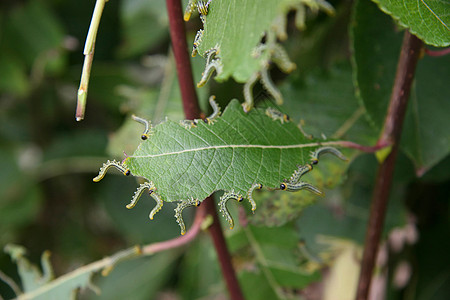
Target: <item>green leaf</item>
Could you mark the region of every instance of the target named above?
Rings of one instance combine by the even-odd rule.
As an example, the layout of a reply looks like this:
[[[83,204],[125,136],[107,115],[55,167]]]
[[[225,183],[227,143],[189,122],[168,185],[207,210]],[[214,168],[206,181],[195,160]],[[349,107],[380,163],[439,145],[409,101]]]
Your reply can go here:
[[[140,255],[140,250],[136,247],[121,251],[111,256],[79,268],[69,273],[63,275],[53,280],[53,271],[49,259],[50,253],[47,251],[43,253],[41,261],[42,263],[43,274],[39,271],[38,267],[30,263],[25,256],[25,248],[15,245],[6,245],[5,252],[9,253],[12,259],[17,262],[18,270],[22,280],[25,294],[19,295],[19,299],[75,299],[76,292],[82,288],[95,288],[91,283],[91,277],[95,272],[102,271],[107,275],[113,268],[115,264],[123,260],[135,257]],[[97,288],[93,291],[99,292]]]
[[[370,145],[375,143],[378,137],[378,133],[370,127],[365,114],[364,109],[355,94],[352,79],[352,72],[349,62],[335,64],[327,70],[322,70],[316,69],[304,78],[297,76],[291,76],[281,85],[280,90],[283,94],[286,100],[284,107],[292,118],[302,120],[302,127],[307,134],[311,134],[315,137],[325,136],[332,139],[341,138],[363,144]]]
[[[362,102],[367,111],[367,115],[373,127],[379,130],[382,128],[394,81],[394,77],[396,72],[397,61],[400,51],[402,36],[400,32],[395,31],[395,26],[390,18],[379,11],[376,5],[368,1],[356,1],[354,8],[353,18],[350,30],[352,40],[351,45],[353,48],[353,63],[355,83],[357,90],[357,94]]]
[[[204,33],[199,46],[199,52],[201,55],[212,48],[219,49],[218,57],[219,57],[223,66],[223,70],[216,76],[216,80],[223,81],[227,79],[231,76],[238,82],[247,82],[251,76],[262,68],[261,62],[266,61],[268,57],[268,53],[257,58],[254,55],[255,48],[259,45],[262,39],[266,33],[274,34],[279,34],[279,30],[284,31],[285,22],[286,15],[289,10],[304,5],[304,1],[294,0],[271,0],[267,1],[251,0],[240,1],[234,0],[228,1],[212,1],[204,25]],[[322,8],[324,1],[312,1],[308,5],[317,9]],[[328,10],[332,11],[331,6]]]
[[[297,168],[297,164],[304,164],[310,161],[310,153],[319,147],[319,141],[311,140],[304,136],[294,122],[282,123],[267,116],[263,109],[255,109],[246,114],[237,100],[233,100],[229,104],[222,117],[218,118],[213,125],[199,121],[197,126],[189,128],[172,121],[167,121],[156,126],[151,137],[140,145],[133,155],[129,156],[124,163],[130,170],[133,175],[143,177],[153,182],[160,196],[166,201],[170,202],[193,198],[201,201],[217,190],[234,191],[244,196],[254,183],[260,183],[269,188],[278,188],[284,179],[288,179]],[[321,145],[328,145],[326,141]]]
[[[426,43],[438,47],[442,47],[450,45],[450,17],[449,10],[450,2],[447,0],[442,1],[438,0],[422,0],[418,1],[408,0],[399,1],[395,0],[373,0],[379,7],[382,11],[388,14],[402,25],[408,28],[411,33],[416,35]]]
[[[217,298],[218,295],[225,293],[225,289],[226,289],[221,272],[216,252],[209,236],[204,235],[200,235],[194,242],[190,244],[184,255],[181,263],[177,269],[177,275],[179,278],[179,287],[180,299],[212,299]]]
[[[450,110],[450,101],[448,101],[450,93],[450,74],[448,67],[450,64],[450,55],[440,57],[432,57],[426,56],[419,62],[416,72],[416,83],[413,88],[410,98],[409,110],[407,111],[401,143],[402,148],[415,164],[417,175],[421,176],[434,166],[441,162],[444,158],[450,154],[450,136],[447,129],[450,128],[450,120],[447,115]]]
[[[295,123],[287,120],[285,115],[278,111],[256,108],[245,114],[238,100],[232,100],[221,117],[212,117],[205,120],[186,121],[178,123],[168,120],[152,128],[147,122],[144,136],[148,136],[131,156],[127,156],[122,163],[109,161],[102,166],[98,176],[94,178],[95,182],[101,180],[110,167],[115,167],[126,175],[131,174],[148,180],[137,189],[128,208],[134,207],[142,194],[147,188],[157,204],[150,214],[150,220],[161,209],[164,201],[170,202],[181,201],[174,212],[183,234],[185,230],[182,214],[184,208],[197,205],[214,192],[221,190],[226,192],[219,203],[220,209],[232,228],[233,221],[225,205],[230,198],[240,201],[246,197],[252,205],[252,211],[257,208],[252,196],[253,190],[263,188],[296,191],[305,189],[316,194],[323,194],[319,190],[327,179],[318,182],[317,187],[300,180],[302,176],[312,170],[323,150],[316,152],[314,160],[312,154],[319,148],[324,147],[324,153],[331,153],[345,160],[340,152],[329,146],[341,144],[340,142],[318,141],[305,136]],[[216,115],[221,112],[217,108]],[[140,119],[143,124],[147,121]]]
[[[323,253],[327,251],[328,246],[317,239],[319,235],[351,240],[363,246],[371,200],[378,163],[373,155],[366,154],[357,157],[350,165],[347,179],[340,189],[336,189],[327,199],[305,209],[296,223],[298,227],[300,237],[305,241],[307,250],[316,258],[322,257]],[[411,163],[404,155],[399,155],[393,182],[393,187],[388,205],[384,229],[384,235],[396,227],[404,226],[407,220],[406,212],[403,203],[397,199],[403,199],[407,192],[407,188],[413,174]]]
[[[33,291],[44,285],[53,279],[53,271],[49,260],[50,254],[48,251],[43,253],[41,259],[44,272],[42,275],[40,271],[36,266],[31,264],[25,257],[26,251],[24,247],[17,245],[11,244],[7,244],[3,250],[10,255],[12,260],[17,263],[18,271],[21,278],[23,289],[25,293]]]
[[[239,274],[239,282],[242,287],[245,299],[259,300],[272,299],[280,299],[271,287],[267,279],[261,270],[257,269],[252,271],[245,271]]]
[[[295,294],[295,290],[304,288],[313,282],[320,279],[320,272],[306,270],[306,261],[299,250],[299,245],[300,241],[292,223],[284,226],[275,228],[248,226],[241,229],[241,232],[233,233],[232,238],[228,240],[231,247],[235,253],[236,261],[245,261],[244,270],[240,274],[240,278],[242,285],[244,294],[250,299],[284,299],[289,298],[289,294]],[[247,281],[256,280],[257,277],[260,282],[264,282],[261,287],[255,290],[255,285]],[[244,255],[245,257],[239,259],[239,255]],[[237,244],[240,248],[235,248]],[[249,264],[254,265],[249,268]],[[244,236],[246,242],[243,241]]]
[[[450,75],[447,67],[450,63],[450,56],[434,57],[425,56],[417,65],[415,81],[411,91],[410,101],[404,124],[401,143],[401,147],[415,163],[417,175],[421,175],[447,156],[450,151],[450,137],[446,129],[450,126],[450,121],[446,113],[450,108],[448,98],[450,91]],[[366,109],[367,113],[372,125],[377,131],[381,131],[389,102],[395,75],[402,37],[402,34],[395,31],[394,26],[390,18],[380,12],[374,4],[366,1],[358,1],[355,6],[354,17],[351,30],[354,57],[355,83],[359,91],[359,96]]]
[[[178,252],[170,251],[166,251],[158,254],[152,257],[143,257],[120,264],[107,276],[102,276],[93,280],[95,284],[102,292],[98,295],[91,293],[92,296],[88,299],[102,300],[100,299],[128,299],[132,293],[132,299],[138,300],[151,299],[156,299],[158,291],[162,288],[164,284],[172,274],[176,260],[179,256]]]

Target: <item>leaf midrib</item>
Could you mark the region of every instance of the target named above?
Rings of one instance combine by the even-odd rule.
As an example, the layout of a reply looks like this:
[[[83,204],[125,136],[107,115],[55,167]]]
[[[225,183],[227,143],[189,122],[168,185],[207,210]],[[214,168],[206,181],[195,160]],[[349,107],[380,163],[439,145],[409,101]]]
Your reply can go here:
[[[329,142],[317,142],[305,144],[283,145],[254,145],[250,144],[232,145],[226,145],[210,146],[195,148],[187,149],[178,151],[162,153],[158,154],[154,154],[135,156],[128,156],[131,158],[153,158],[171,155],[177,155],[185,153],[201,151],[210,150],[224,149],[228,148],[233,149],[238,148],[242,148],[246,149],[250,148],[269,149],[293,149],[310,148],[315,147],[320,145],[323,146],[327,146],[338,145],[342,143],[342,141],[331,141]]]

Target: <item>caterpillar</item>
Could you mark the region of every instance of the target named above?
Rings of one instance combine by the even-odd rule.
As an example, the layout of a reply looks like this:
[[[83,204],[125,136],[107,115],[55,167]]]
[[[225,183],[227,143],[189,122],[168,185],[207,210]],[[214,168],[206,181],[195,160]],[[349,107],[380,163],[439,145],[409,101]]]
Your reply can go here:
[[[239,202],[241,202],[243,199],[242,195],[238,194],[233,191],[229,192],[227,192],[220,198],[219,205],[220,210],[219,210],[228,222],[229,224],[230,229],[233,229],[234,225],[234,222],[226,206],[227,201],[231,199],[233,199]]]
[[[298,167],[291,176],[289,180],[284,182],[280,184],[280,189],[283,190],[293,192],[305,189],[318,195],[324,194],[317,188],[308,183],[300,181],[301,177],[309,172],[313,169],[313,165],[318,164],[320,156],[327,153],[333,154],[335,156],[344,161],[348,160],[340,151],[335,148],[331,147],[322,147],[310,153],[311,158],[311,162],[309,164],[303,165],[298,166]]]
[[[151,197],[156,201],[156,205],[152,210],[149,215],[149,220],[153,220],[154,216],[163,206],[163,202],[160,196],[156,193],[155,192],[156,188],[154,186],[152,182],[146,182],[142,184],[138,187],[138,188],[134,194],[130,204],[127,205],[126,208],[131,209],[136,205],[139,199],[145,190],[148,189],[148,192]]]
[[[183,201],[179,202],[176,208],[175,209],[175,218],[181,229],[181,235],[185,235],[186,229],[185,224],[183,220],[182,213],[185,208],[194,206],[198,207],[201,203],[198,199],[190,198],[190,199]]]
[[[262,189],[263,185],[259,183],[254,183],[247,192],[247,197],[252,207],[252,211],[253,213],[256,209],[256,204],[254,200],[253,199],[252,195],[254,190],[257,189]]]
[[[244,84],[243,91],[245,102],[242,104],[244,112],[248,112],[254,107],[253,87],[258,80],[260,80],[262,84],[265,89],[275,100],[278,105],[283,105],[283,99],[281,94],[277,87],[275,86],[270,77],[268,69],[268,64],[263,66],[262,66],[261,70],[252,74],[248,81]]]
[[[281,183],[280,185],[280,189],[285,191],[294,192],[299,191],[304,189],[318,195],[322,195],[323,193],[317,188],[310,184],[305,182],[292,183],[286,182],[288,183]]]
[[[274,84],[270,77],[268,69],[268,67],[264,67],[266,68],[262,68],[260,72],[261,76],[261,82],[263,86],[274,98],[277,105],[282,105],[283,103],[283,99],[281,93],[278,89]]]
[[[184,17],[185,22],[186,21],[190,21],[189,20],[192,14],[195,10],[196,7],[198,11],[203,22],[204,22],[204,18],[208,13],[209,6],[212,0],[208,0],[205,4],[205,1],[197,0],[189,0],[189,2],[185,10]]]
[[[312,170],[313,168],[311,164],[307,164],[303,166],[301,165],[299,165],[297,170],[295,170],[293,174],[291,176],[288,182],[291,183],[298,183],[301,177],[305,174]]]
[[[311,163],[313,164],[317,164],[319,161],[319,157],[324,154],[328,153],[332,154],[340,159],[344,161],[346,161],[348,160],[340,151],[335,148],[331,147],[322,147],[318,149],[310,154],[311,156]]]
[[[254,104],[253,91],[253,87],[258,80],[259,78],[259,72],[255,72],[244,85],[243,89],[244,99],[245,100],[243,104],[242,104],[244,112],[248,113],[252,108]]]
[[[222,72],[223,68],[222,64],[219,58],[215,58],[215,55],[219,53],[218,49],[213,48],[205,52],[206,58],[206,63],[205,68],[202,74],[201,80],[197,83],[197,87],[203,87],[207,82],[215,70],[218,75]]]
[[[93,180],[94,182],[98,182],[102,179],[103,179],[108,169],[109,169],[112,167],[116,168],[118,170],[123,174],[126,176],[128,176],[131,174],[130,170],[126,168],[123,164],[123,163],[118,162],[115,160],[112,161],[108,160],[107,162],[103,164],[103,165],[100,169],[98,176],[96,176]]]
[[[275,109],[275,108],[270,107],[266,109],[266,114],[274,120],[278,120],[283,124],[284,122],[288,122],[290,119],[288,115],[281,112]]]
[[[144,131],[141,136],[142,141],[143,140],[147,140],[149,137],[151,133],[151,122],[142,118],[139,117],[135,115],[132,115],[132,119],[144,125],[145,127]]]
[[[210,96],[209,101],[210,104],[213,110],[213,113],[205,119],[205,122],[209,124],[213,124],[214,121],[219,117],[221,113],[220,108],[216,101],[215,100],[215,96]]]
[[[199,30],[198,30],[194,39],[192,52],[191,55],[193,57],[195,57],[196,56],[198,52],[198,48],[202,40],[203,35],[205,30],[201,29]]]

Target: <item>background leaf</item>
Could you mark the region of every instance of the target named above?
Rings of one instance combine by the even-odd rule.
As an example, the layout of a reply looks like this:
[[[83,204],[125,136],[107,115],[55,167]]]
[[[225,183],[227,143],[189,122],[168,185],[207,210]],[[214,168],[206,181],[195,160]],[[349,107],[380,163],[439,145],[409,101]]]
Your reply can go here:
[[[165,282],[170,276],[175,266],[175,259],[180,255],[175,251],[167,251],[151,257],[144,257],[118,264],[108,276],[97,275],[93,280],[94,284],[98,287],[101,292],[99,295],[89,292],[87,299],[124,299],[130,297],[130,291],[134,291],[132,297],[137,300],[142,299],[155,299],[162,288]]]
[[[352,30],[352,43],[354,51],[353,64],[358,95],[365,107],[371,123],[377,131],[381,131],[390,96],[396,70],[396,61],[399,55],[402,34],[395,31],[395,27],[390,19],[379,11],[375,5],[365,1],[356,2]],[[417,175],[422,175],[450,153],[450,137],[445,130],[450,124],[445,112],[450,108],[447,100],[450,88],[447,83],[450,79],[450,74],[446,67],[450,62],[450,58],[446,56],[436,58],[426,56],[418,63],[414,84],[406,117],[401,143],[401,147],[415,163]]]
[[[290,116],[301,120],[301,125],[305,132],[319,138],[324,136],[328,138],[351,140],[366,145],[375,144],[377,137],[377,132],[370,127],[365,116],[365,110],[357,100],[352,82],[352,74],[350,64],[342,62],[333,65],[328,69],[316,69],[303,77],[294,75],[289,77],[281,86],[281,90],[287,99],[284,109],[289,112]]]
[[[301,255],[299,246],[300,240],[292,223],[279,227],[273,228],[249,226],[238,228],[230,232],[228,241],[230,249],[234,254],[236,261],[236,267],[240,272],[240,278],[245,296],[251,299],[267,299],[268,296],[272,299],[287,299],[294,298],[298,291],[303,289],[310,284],[320,279],[320,273],[315,270],[308,270],[306,266],[306,259]]]
[[[389,0],[372,0],[379,5],[381,10],[388,14],[402,25],[408,28],[411,33],[416,35],[426,43],[438,47],[442,47],[450,45],[450,21],[449,8],[450,2],[446,0],[442,1],[436,0],[422,0],[418,1],[406,0],[401,1]]]

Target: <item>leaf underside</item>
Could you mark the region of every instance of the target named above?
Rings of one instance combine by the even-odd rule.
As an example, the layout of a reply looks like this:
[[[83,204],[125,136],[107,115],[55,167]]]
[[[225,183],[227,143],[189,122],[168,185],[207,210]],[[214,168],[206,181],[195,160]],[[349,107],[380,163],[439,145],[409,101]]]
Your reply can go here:
[[[199,120],[197,126],[190,128],[172,121],[165,121],[152,129],[152,134],[148,140],[142,142],[133,155],[128,157],[124,163],[134,176],[142,177],[153,183],[162,199],[169,202],[185,200],[193,198],[201,201],[217,190],[232,191],[245,197],[248,190],[256,183],[268,188],[279,188],[281,182],[291,176],[298,164],[303,165],[310,162],[310,153],[326,142],[321,144],[316,140],[307,139],[301,132],[295,123],[291,122],[282,123],[266,115],[264,109],[254,109],[246,114],[237,100],[232,100],[222,115],[211,125]]]

